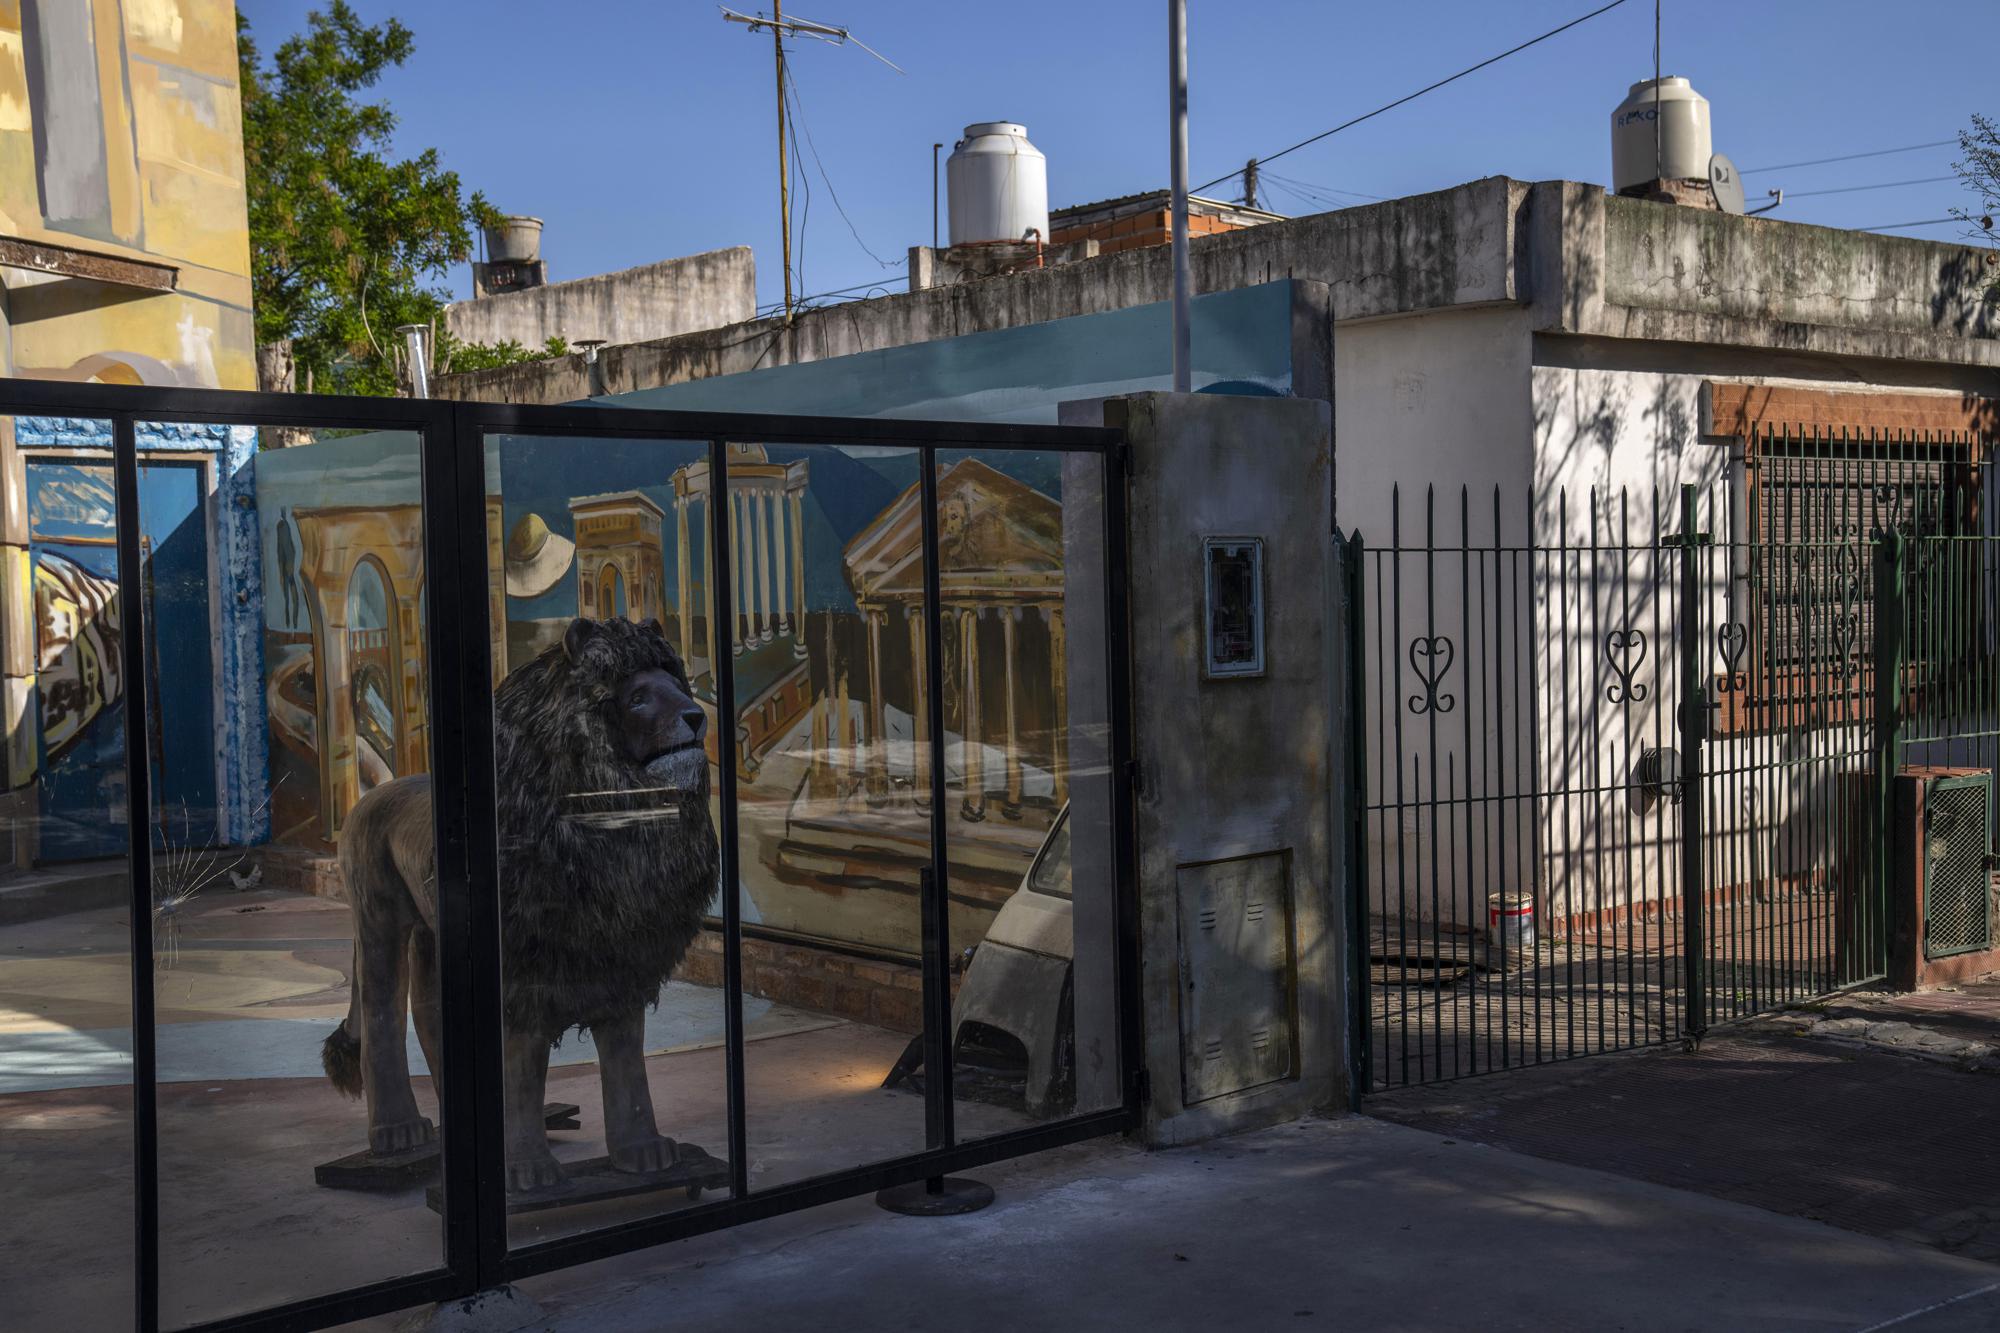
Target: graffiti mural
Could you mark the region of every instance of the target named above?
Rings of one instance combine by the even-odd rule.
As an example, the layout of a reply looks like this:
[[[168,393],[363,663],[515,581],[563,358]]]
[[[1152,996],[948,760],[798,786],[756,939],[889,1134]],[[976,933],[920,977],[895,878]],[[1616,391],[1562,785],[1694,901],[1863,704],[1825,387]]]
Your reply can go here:
[[[37,680],[42,728],[42,750],[45,760],[54,761],[69,751],[99,715],[116,704],[124,693],[120,647],[121,631],[116,578],[95,574],[71,558],[51,550],[41,552],[34,566],[37,637]]]

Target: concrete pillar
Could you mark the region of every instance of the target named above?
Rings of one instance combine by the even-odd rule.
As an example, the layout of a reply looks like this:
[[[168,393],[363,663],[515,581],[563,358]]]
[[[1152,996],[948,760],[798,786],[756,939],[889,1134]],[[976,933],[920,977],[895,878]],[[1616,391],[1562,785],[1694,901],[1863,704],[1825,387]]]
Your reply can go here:
[[[1024,780],[1018,733],[1016,660],[1018,607],[1007,605],[999,608],[1003,632],[1004,679],[1005,795],[1001,809],[1004,819],[1017,820],[1021,817]]]
[[[908,628],[914,686],[913,744],[911,774],[911,791],[913,803],[920,809],[930,809],[931,784],[929,755],[928,706],[928,677],[922,606],[921,602],[904,608]]]
[[[1180,1143],[1346,1106],[1347,929],[1352,856],[1343,809],[1346,748],[1331,701],[1345,698],[1344,653],[1331,612],[1334,573],[1331,404],[1308,399],[1148,393],[1061,408],[1063,424],[1122,427],[1128,444],[1129,696],[1135,761],[1144,792],[1132,805],[1145,1067],[1153,1071],[1142,1131],[1150,1144]],[[1101,996],[1114,975],[1115,912],[1100,889],[1099,829],[1109,828],[1109,782],[1082,764],[1072,784],[1073,984],[1079,1106],[1098,1050],[1116,1051]],[[1207,678],[1186,648],[1202,638],[1203,534],[1253,535],[1264,543],[1265,672],[1256,678]],[[1065,607],[1077,614],[1073,708],[1095,714],[1110,682],[1102,675],[1102,610],[1089,589],[1103,556],[1102,508],[1084,502],[1094,461],[1064,472]],[[1081,724],[1070,737],[1079,750],[1097,744]],[[1189,923],[1217,920],[1208,940]]]
[[[960,812],[963,819],[974,823],[985,819],[985,782],[978,653],[978,609],[974,607],[959,608],[959,617],[964,675],[962,690],[963,714],[961,754],[964,788]]]
[[[804,560],[805,530],[802,513],[802,490],[794,489],[789,492],[792,545],[792,599],[795,641],[794,652],[800,658],[807,656],[806,637],[806,607],[804,583]]]
[[[679,628],[680,652],[684,669],[691,672],[692,648],[692,609],[690,603],[690,549],[688,517],[687,512],[689,501],[686,496],[677,494],[675,500],[677,551],[677,617]]]

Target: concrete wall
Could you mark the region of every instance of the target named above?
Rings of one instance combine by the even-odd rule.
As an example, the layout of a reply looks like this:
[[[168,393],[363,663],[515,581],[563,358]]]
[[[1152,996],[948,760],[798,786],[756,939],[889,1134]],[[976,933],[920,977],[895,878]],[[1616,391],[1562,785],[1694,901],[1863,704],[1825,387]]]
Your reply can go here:
[[[1853,359],[2000,368],[1993,315],[1983,300],[1983,253],[1964,246],[1862,234],[1611,197],[1598,187],[1568,182],[1523,183],[1495,176],[1448,190],[1193,239],[1191,257],[1196,292],[1217,291],[1287,276],[1327,283],[1336,320],[1369,337],[1370,320],[1488,305],[1522,306],[1537,333],[1679,342]],[[604,392],[621,392],[1116,309],[1168,299],[1170,255],[1150,247],[1008,277],[884,297],[803,313],[789,325],[776,317],[655,342],[604,349]],[[517,402],[569,402],[592,393],[579,358],[441,379],[440,395]]]
[[[1331,545],[1331,418],[1324,402],[1144,393],[1102,404],[1066,405],[1065,424],[1123,424],[1131,443],[1130,518],[1131,617],[1145,1061],[1152,1082],[1146,1134],[1155,1143],[1182,1142],[1343,1103],[1344,939],[1331,847],[1332,647],[1325,606]],[[1203,537],[1254,536],[1263,540],[1267,671],[1257,678],[1206,679],[1203,670]],[[1263,874],[1250,924],[1210,913],[1217,876]],[[1273,1054],[1289,1054],[1289,1070],[1273,1077]]]
[[[741,323],[755,316],[755,268],[751,249],[740,246],[448,305],[445,311],[446,328],[460,341],[492,344],[509,341],[537,350],[552,336],[573,343],[586,339],[602,339],[615,344],[640,342]]]

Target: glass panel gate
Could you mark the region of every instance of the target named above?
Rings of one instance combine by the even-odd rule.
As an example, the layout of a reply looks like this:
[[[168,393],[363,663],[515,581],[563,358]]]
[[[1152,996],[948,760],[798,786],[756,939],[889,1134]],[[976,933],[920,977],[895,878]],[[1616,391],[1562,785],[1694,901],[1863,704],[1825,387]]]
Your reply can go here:
[[[1139,1110],[1126,686],[1121,441],[1116,431],[319,398],[5,381],[0,408],[41,424],[0,452],[29,514],[0,546],[34,590],[32,643],[8,641],[8,843],[16,873],[47,878],[46,911],[1,917],[0,1108],[10,1174],[62,1202],[40,1228],[8,1234],[16,1309],[89,1311],[92,1328],[320,1328],[672,1239],[1129,1128]]]
[[[1996,731],[1989,466],[1970,440],[1801,438],[1771,435],[1733,456],[1721,449],[1701,482],[1656,494],[1558,492],[1528,504],[1498,495],[1397,497],[1379,543],[1352,534],[1339,543],[1351,634],[1350,818],[1355,860],[1358,1082],[1370,1090],[1422,1083],[1703,1035],[1707,1027],[1883,977],[1913,879],[1898,851],[1919,835],[1881,775],[1913,773],[1989,785]],[[1926,904],[1942,947],[1988,929],[1993,909],[1990,815],[1972,835],[1938,846]],[[1935,781],[1929,800],[1966,803]]]

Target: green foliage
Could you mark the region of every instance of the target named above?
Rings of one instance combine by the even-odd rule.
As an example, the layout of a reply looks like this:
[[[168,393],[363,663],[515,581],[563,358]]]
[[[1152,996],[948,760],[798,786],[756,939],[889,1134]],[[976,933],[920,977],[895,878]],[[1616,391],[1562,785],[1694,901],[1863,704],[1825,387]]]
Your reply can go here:
[[[438,374],[485,370],[528,362],[542,361],[568,355],[571,350],[564,339],[558,336],[549,337],[541,350],[531,350],[512,340],[491,344],[461,342],[450,335],[449,331],[440,328],[432,360]]]
[[[397,393],[397,325],[434,323],[447,294],[428,283],[471,255],[472,226],[493,212],[481,196],[464,197],[458,175],[444,169],[434,148],[401,162],[385,154],[396,119],[386,103],[361,100],[387,69],[404,64],[414,47],[411,31],[394,18],[376,27],[361,22],[346,0],[331,0],[326,9],[308,14],[306,30],[285,40],[266,64],[239,13],[239,43],[255,324],[259,343],[291,339],[301,388],[310,376],[318,391],[373,394]]]

